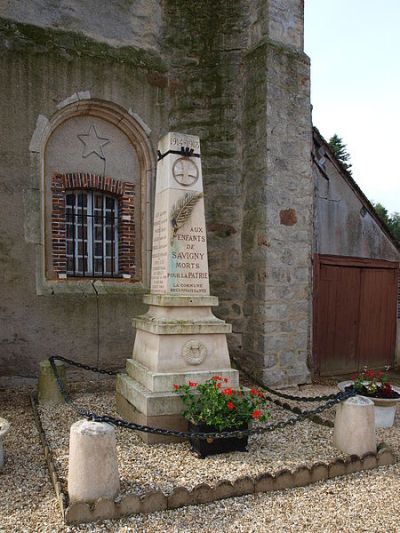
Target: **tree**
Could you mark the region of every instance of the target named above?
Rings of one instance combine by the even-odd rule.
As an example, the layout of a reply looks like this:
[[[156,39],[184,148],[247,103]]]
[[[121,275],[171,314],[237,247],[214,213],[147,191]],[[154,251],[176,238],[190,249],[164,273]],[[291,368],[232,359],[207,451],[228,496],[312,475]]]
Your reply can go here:
[[[347,150],[347,146],[344,144],[342,139],[335,133],[329,140],[328,144],[330,148],[336,157],[337,159],[349,174],[352,175],[351,167],[352,167],[351,163],[349,162],[351,157]]]
[[[400,213],[396,212],[389,214],[388,210],[380,203],[375,203],[371,202],[377,214],[382,221],[386,224],[394,238],[400,243]]]

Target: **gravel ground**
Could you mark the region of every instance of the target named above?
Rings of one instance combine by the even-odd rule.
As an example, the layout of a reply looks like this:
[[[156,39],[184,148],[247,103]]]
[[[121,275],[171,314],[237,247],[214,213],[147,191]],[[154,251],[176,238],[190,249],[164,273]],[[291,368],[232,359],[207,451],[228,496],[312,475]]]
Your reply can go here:
[[[249,453],[231,453],[199,459],[190,450],[189,443],[156,445],[150,446],[144,444],[136,433],[129,430],[120,429],[116,432],[117,438],[118,459],[121,479],[121,492],[139,494],[152,489],[159,489],[168,495],[175,486],[179,485],[191,488],[203,482],[215,485],[219,480],[226,479],[232,482],[240,476],[249,475],[253,476],[267,471],[273,473],[283,468],[293,470],[301,464],[310,466],[317,461],[329,462],[337,457],[345,457],[332,444],[332,429],[306,421],[299,424],[279,430],[249,437]],[[60,479],[65,490],[68,465],[68,445],[70,425],[79,418],[71,408],[64,404],[57,407],[41,407],[40,411],[43,427],[53,454]],[[72,395],[76,404],[95,412],[112,414],[118,416],[115,410],[114,391]],[[284,420],[294,415],[278,407],[271,405],[272,421]]]
[[[400,491],[400,465],[386,467],[292,490],[231,499],[202,506],[185,508],[148,515],[138,515],[118,521],[106,521],[101,524],[69,527],[63,525],[47,472],[32,414],[27,391],[0,391],[0,414],[11,422],[12,428],[5,440],[7,455],[6,466],[0,474],[0,532],[73,532],[77,531],[164,532],[186,532],[197,531],[200,525],[204,531],[284,532],[289,531],[325,532],[352,531],[400,532],[398,517],[398,495]],[[197,478],[198,471],[227,469],[222,477],[232,468],[235,472],[233,478],[259,466],[260,456],[254,450],[247,454],[233,454],[231,460],[213,457],[205,460],[198,460],[190,454],[185,444],[154,446],[143,464],[130,463],[128,470],[143,477],[148,486],[162,486],[166,491],[170,487],[168,479],[180,480],[190,487],[190,473]],[[313,434],[315,424],[305,422],[295,427],[304,426],[300,438],[298,434],[286,435],[287,446],[299,450],[315,449],[314,435],[331,430],[317,426],[317,433]],[[262,458],[270,456],[275,469],[287,466],[288,456],[281,455],[281,465],[270,434],[261,446]],[[399,450],[398,430],[400,423],[398,416],[393,430],[379,430],[379,438]],[[171,458],[166,451],[174,448],[173,457],[179,456],[181,463],[170,472]],[[144,473],[144,464],[151,459],[157,465],[153,472]],[[57,452],[59,467],[65,460],[64,443]],[[125,473],[124,487],[129,490],[138,490]],[[57,422],[60,428],[67,424],[68,414],[63,412]],[[109,407],[111,395],[100,394],[105,407]],[[120,454],[125,453],[121,443],[127,437],[119,436]],[[221,476],[208,475],[207,481],[218,480]],[[92,399],[88,394],[80,398],[90,403]],[[145,447],[140,442],[136,442],[137,451]],[[318,388],[310,388],[310,393],[319,394]],[[251,449],[259,445],[252,441]],[[274,417],[280,413],[275,409]]]

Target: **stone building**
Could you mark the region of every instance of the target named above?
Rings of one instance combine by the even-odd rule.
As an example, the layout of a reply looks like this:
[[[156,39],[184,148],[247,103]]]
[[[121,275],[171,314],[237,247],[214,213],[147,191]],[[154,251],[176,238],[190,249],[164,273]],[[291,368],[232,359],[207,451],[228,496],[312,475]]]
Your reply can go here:
[[[209,254],[211,293],[219,296],[220,306],[214,313],[234,325],[229,340],[231,356],[243,367],[271,386],[307,382],[319,367],[313,359],[313,254],[380,258],[398,262],[399,252],[367,204],[371,233],[352,232],[360,226],[351,213],[337,212],[343,233],[331,235],[332,225],[337,223],[318,191],[326,186],[324,174],[341,171],[321,163],[323,140],[314,150],[314,165],[310,158],[313,142],[310,108],[310,62],[303,50],[303,2],[299,0],[204,0],[200,3],[177,0],[123,0],[93,3],[68,0],[56,9],[50,0],[12,1],[0,4],[1,88],[0,142],[1,238],[1,288],[0,375],[34,377],[39,360],[55,353],[101,367],[122,367],[133,346],[132,318],[146,311],[141,298],[148,291],[157,140],[168,130],[198,135],[201,139]],[[364,240],[383,241],[374,248],[364,248]],[[344,237],[351,226],[350,244]]]

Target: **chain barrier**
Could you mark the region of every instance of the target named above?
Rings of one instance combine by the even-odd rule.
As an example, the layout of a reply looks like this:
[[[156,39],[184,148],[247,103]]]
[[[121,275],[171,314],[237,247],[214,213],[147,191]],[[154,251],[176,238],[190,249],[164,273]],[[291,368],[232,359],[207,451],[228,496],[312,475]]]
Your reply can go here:
[[[59,376],[55,361],[60,360],[77,367],[96,372],[112,375],[116,375],[118,372],[101,370],[78,363],[60,356],[50,356],[49,361],[52,369],[59,389],[66,403],[78,414],[90,420],[98,422],[104,422],[119,427],[147,433],[186,438],[193,437],[204,440],[210,438],[217,439],[235,437],[242,437],[255,434],[269,432],[287,427],[312,417],[357,394],[354,390],[341,391],[335,395],[331,395],[324,405],[319,406],[315,409],[303,411],[296,416],[283,421],[253,428],[230,431],[210,432],[203,432],[195,433],[187,431],[180,431],[154,427],[138,424],[106,415],[99,415],[76,406],[66,389],[63,382]]]

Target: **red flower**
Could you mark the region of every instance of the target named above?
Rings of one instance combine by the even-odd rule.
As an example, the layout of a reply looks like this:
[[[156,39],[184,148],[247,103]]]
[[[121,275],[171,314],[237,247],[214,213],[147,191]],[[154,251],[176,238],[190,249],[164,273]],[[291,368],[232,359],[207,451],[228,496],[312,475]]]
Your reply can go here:
[[[226,406],[229,410],[233,410],[234,408],[234,404],[230,401],[228,402],[227,402]]]
[[[255,396],[259,395],[258,394],[258,391],[256,389],[252,388],[251,387],[250,393]]]
[[[224,383],[228,383],[229,379],[225,377],[224,380],[223,378]]]
[[[251,415],[253,419],[258,419],[261,413],[259,409],[258,411],[257,409],[253,411]]]
[[[222,394],[228,396],[232,396],[233,391],[232,390],[231,388],[226,388],[222,390]]]
[[[357,379],[357,375],[355,374],[353,374],[351,378],[353,381]]]
[[[197,385],[197,383],[195,382],[189,381],[188,383],[190,387],[196,387]]]
[[[212,377],[212,380],[216,381],[220,381],[223,379],[219,376],[216,375]]]
[[[173,384],[174,389],[177,390],[179,389],[179,386],[177,384]]]

